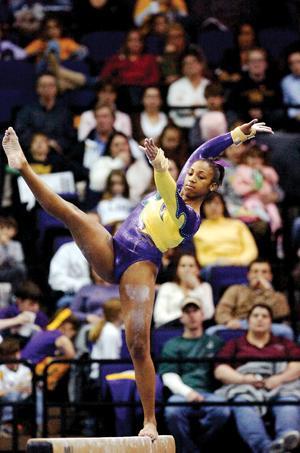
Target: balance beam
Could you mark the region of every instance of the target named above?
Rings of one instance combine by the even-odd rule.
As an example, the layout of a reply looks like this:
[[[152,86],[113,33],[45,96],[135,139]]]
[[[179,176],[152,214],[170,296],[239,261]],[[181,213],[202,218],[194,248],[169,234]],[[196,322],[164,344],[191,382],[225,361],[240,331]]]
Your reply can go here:
[[[84,438],[56,438],[30,439],[27,444],[27,453],[175,453],[175,442],[173,436],[159,436],[157,440],[153,444],[149,437],[140,437],[122,437]]]

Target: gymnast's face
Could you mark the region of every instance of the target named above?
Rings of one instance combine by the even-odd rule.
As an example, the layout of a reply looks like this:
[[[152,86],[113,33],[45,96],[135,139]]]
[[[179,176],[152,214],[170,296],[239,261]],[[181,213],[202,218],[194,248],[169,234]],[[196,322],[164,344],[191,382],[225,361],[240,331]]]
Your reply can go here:
[[[216,190],[217,186],[213,181],[214,171],[206,161],[195,161],[188,171],[184,181],[183,192],[187,198],[196,198],[201,197],[205,195],[212,190]]]

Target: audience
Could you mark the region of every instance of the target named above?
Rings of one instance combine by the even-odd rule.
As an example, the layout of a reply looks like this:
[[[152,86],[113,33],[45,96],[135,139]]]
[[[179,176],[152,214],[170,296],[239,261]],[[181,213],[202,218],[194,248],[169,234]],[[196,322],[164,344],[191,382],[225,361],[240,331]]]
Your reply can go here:
[[[109,283],[100,278],[93,269],[90,269],[91,277],[92,282],[82,287],[76,294],[70,306],[72,312],[76,319],[82,323],[96,324],[103,317],[103,308],[106,301],[113,298],[117,298],[119,295],[119,289],[118,285]]]
[[[104,190],[109,175],[112,170],[121,170],[125,171],[127,181],[129,188],[130,199],[134,202],[138,202],[150,183],[152,176],[152,172],[144,157],[138,158],[134,158],[133,150],[131,146],[132,142],[121,132],[115,132],[111,134],[103,154],[104,155],[95,160],[90,171],[90,188],[94,191],[100,192]],[[139,178],[142,173],[143,178]]]
[[[7,403],[24,402],[29,399],[32,392],[32,374],[30,368],[20,363],[5,363],[0,365],[0,402],[3,404]],[[16,423],[19,431],[21,431],[21,423],[20,414],[18,410],[13,412],[13,407],[9,405],[1,407],[0,426],[0,437],[11,437],[13,433],[13,418]],[[20,345],[16,339],[6,338],[0,345],[0,361],[16,360],[16,361],[20,360]],[[24,409],[23,407],[24,417],[24,421],[26,418]]]
[[[124,133],[128,136],[132,135],[131,119],[129,115],[117,109],[116,105],[117,95],[117,89],[115,85],[109,81],[102,81],[97,89],[96,94],[97,105],[107,105],[113,109],[114,111],[115,120],[113,126],[115,130],[120,131]],[[82,113],[79,120],[78,129],[78,140],[81,141],[85,140],[89,135],[91,131],[95,128],[97,124],[94,112],[93,110],[89,110]]]
[[[244,153],[243,158],[243,163],[237,166],[233,179],[232,185],[237,194],[242,197],[243,206],[247,212],[254,217],[270,224],[271,232],[275,233],[282,228],[282,222],[280,213],[276,204],[281,198],[282,193],[278,183],[279,178],[274,168],[267,164],[266,152],[258,147],[253,146]]]
[[[25,148],[29,147],[33,134],[38,132],[43,133],[49,137],[49,142],[50,146],[59,152],[69,153],[70,146],[74,138],[74,131],[72,123],[72,116],[69,110],[58,97],[58,90],[57,79],[51,73],[44,73],[37,78],[36,87],[36,91],[38,98],[36,102],[25,106],[18,112],[15,124],[15,128],[18,133],[20,140]]]
[[[159,288],[156,297],[153,316],[154,318],[155,327],[180,325],[181,309],[182,300],[188,295],[197,297],[202,301],[202,305],[204,320],[212,319],[214,312],[214,308],[212,292],[210,284],[206,282],[201,282],[199,275],[200,270],[199,265],[194,254],[182,253],[177,259],[177,265],[175,264],[175,269],[173,281],[163,283]]]
[[[165,343],[160,358],[167,361],[160,364],[159,371],[164,384],[172,394],[167,401],[171,403],[214,401],[221,401],[213,395],[212,366],[207,362],[200,363],[186,361],[182,359],[192,359],[206,357],[213,357],[221,347],[222,343],[218,337],[208,337],[203,330],[203,323],[204,317],[201,300],[194,296],[185,296],[181,306],[181,320],[184,329],[182,337],[175,337]],[[225,406],[199,406],[167,405],[165,409],[165,419],[170,434],[174,436],[177,450],[183,453],[200,452],[199,440],[191,433],[200,433],[201,440],[211,438],[223,426],[230,416],[230,409]],[[168,359],[180,359],[181,362],[167,362]]]
[[[206,106],[206,101],[204,95],[205,87],[209,84],[209,80],[205,76],[205,60],[203,55],[196,50],[190,50],[183,56],[182,63],[182,77],[169,86],[167,97],[167,103],[169,107],[187,107]],[[200,117],[204,110],[200,108],[193,110],[184,108],[177,110],[170,110],[170,116],[176,125],[182,128],[189,128],[193,126],[196,117]]]
[[[136,116],[133,120],[133,138],[139,143],[143,144],[143,140],[147,137],[152,137],[156,141],[161,134],[163,130],[168,123],[168,119],[166,114],[161,111],[162,100],[160,91],[158,87],[150,86],[145,89],[142,100],[143,108],[142,112],[136,115]]]
[[[15,219],[8,217],[0,217],[0,282],[6,282],[11,283],[12,286],[16,287],[26,276],[26,267],[24,261],[24,255],[21,243],[18,241],[13,240],[19,230]]]
[[[207,333],[214,333],[221,329],[227,328],[232,329],[244,329],[248,327],[247,318],[249,312],[252,306],[258,303],[263,303],[267,305],[272,309],[274,322],[272,325],[272,330],[273,334],[286,337],[291,340],[293,339],[293,331],[288,325],[281,322],[289,319],[290,313],[290,308],[286,296],[282,293],[274,290],[272,283],[273,277],[270,263],[268,261],[257,259],[250,264],[247,276],[248,281],[248,285],[232,285],[226,290],[218,303],[216,308],[215,319],[219,326],[214,326],[209,328]]]
[[[209,272],[209,268],[213,266],[247,266],[257,257],[258,253],[254,239],[248,228],[244,223],[237,219],[230,218],[227,209],[225,202],[221,194],[217,192],[211,192],[201,204],[202,220],[201,226],[195,235],[193,239],[197,257],[201,267],[205,267],[207,275]]]
[[[275,336],[271,333],[272,325],[272,311],[269,305],[261,303],[252,306],[248,314],[248,330],[242,337],[231,340],[225,344],[218,354],[218,359],[241,359],[232,365],[227,363],[217,363],[215,370],[215,377],[225,385],[215,393],[231,400],[238,402],[280,402],[284,401],[288,404],[268,406],[233,406],[232,410],[239,433],[252,452],[284,452],[296,449],[299,444],[300,436],[300,410],[299,405],[288,405],[289,402],[299,402],[300,392],[300,362],[292,361],[284,362],[280,359],[300,358],[300,349],[290,340]],[[266,429],[263,418],[266,412],[271,412],[274,418],[275,439],[272,440],[269,433]],[[256,361],[252,358],[265,359],[264,361]],[[279,360],[270,362],[270,358]]]
[[[72,241],[62,245],[53,256],[50,263],[48,282],[53,291],[59,291],[65,294],[66,297],[61,300],[61,304],[69,305],[73,299],[74,295],[78,291],[84,286],[91,283],[90,271],[88,263],[74,241]],[[94,219],[94,214],[90,217]]]
[[[283,97],[284,104],[289,105],[298,105],[298,108],[289,107],[287,112],[289,120],[288,125],[288,129],[295,132],[299,130],[300,116],[300,107],[299,109],[300,100],[300,49],[296,50],[293,50],[289,53],[288,58],[288,62],[290,73],[283,78],[281,82],[281,86]]]
[[[130,103],[127,109],[131,107],[136,107],[139,105],[143,88],[150,85],[156,85],[159,81],[159,68],[155,56],[150,54],[143,53],[143,49],[144,45],[142,36],[139,30],[133,29],[127,33],[125,40],[124,45],[119,54],[112,56],[105,64],[101,71],[100,75],[101,79],[112,78],[117,85],[122,88],[123,96],[123,102],[128,102]]]
[[[112,170],[108,176],[101,200],[97,204],[96,208],[101,224],[109,229],[117,222],[125,220],[133,209],[135,204],[129,199],[129,186],[127,181],[125,172],[122,170]]]
[[[30,318],[30,322],[24,323],[24,317],[20,325],[13,327],[7,326],[7,329],[3,331],[3,336],[14,336],[20,340],[22,346],[26,343],[31,336],[38,330],[42,329],[48,324],[48,316],[40,309],[40,304],[42,297],[42,293],[39,287],[31,281],[27,280],[22,283],[15,289],[14,293],[15,301],[6,307],[0,309],[0,320],[7,320],[11,318],[15,318],[22,313],[26,314],[26,318]]]

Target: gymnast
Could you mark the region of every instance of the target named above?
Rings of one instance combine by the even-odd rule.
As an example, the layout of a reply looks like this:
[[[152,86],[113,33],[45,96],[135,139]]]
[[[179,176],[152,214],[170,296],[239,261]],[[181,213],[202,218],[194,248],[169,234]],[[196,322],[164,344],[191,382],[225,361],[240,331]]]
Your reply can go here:
[[[233,144],[237,145],[255,136],[256,132],[273,133],[272,129],[264,124],[253,120],[228,133],[215,138],[203,144],[192,153],[183,168],[176,183],[168,172],[168,160],[164,155],[163,150],[157,148],[152,139],[146,139],[142,148],[154,169],[154,175],[157,192],[147,195],[124,222],[114,237],[99,223],[73,205],[55,193],[33,172],[26,159],[13,128],[9,127],[6,131],[2,143],[10,167],[19,171],[40,204],[48,213],[61,220],[70,230],[74,239],[93,268],[103,279],[109,282],[119,283],[122,307],[126,333],[126,340],[134,365],[136,381],[144,412],[144,425],[138,435],[149,436],[153,441],[158,437],[155,415],[155,372],[150,353],[150,329],[154,300],[156,276],[160,265],[162,253],[181,244],[184,240],[193,236],[200,226],[200,207],[203,200],[210,191],[216,191],[221,183],[224,175],[224,167],[214,159],[228,147]]]

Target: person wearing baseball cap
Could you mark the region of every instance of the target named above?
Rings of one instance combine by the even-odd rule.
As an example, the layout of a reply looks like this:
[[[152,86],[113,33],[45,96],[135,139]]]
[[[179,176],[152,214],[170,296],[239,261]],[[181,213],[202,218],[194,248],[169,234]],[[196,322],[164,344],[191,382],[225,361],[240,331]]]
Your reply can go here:
[[[204,332],[203,325],[204,316],[202,309],[202,300],[194,295],[186,295],[182,301],[181,306],[181,322],[184,328],[182,336],[174,337],[165,343],[161,357],[164,361],[159,365],[159,373],[162,377],[164,385],[171,391],[172,395],[167,402],[180,402],[222,401],[222,399],[213,395],[212,363],[204,362],[192,362],[187,359],[214,357],[222,345],[222,341],[216,336],[209,336]],[[194,453],[200,451],[200,444],[204,441],[208,440],[223,426],[230,416],[230,408],[225,406],[201,406],[167,405],[165,409],[165,418],[170,433],[174,436],[178,453]],[[195,420],[201,427],[201,439],[195,437],[191,428],[191,419]],[[172,358],[172,362],[167,361]]]

